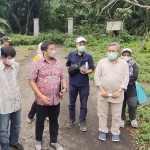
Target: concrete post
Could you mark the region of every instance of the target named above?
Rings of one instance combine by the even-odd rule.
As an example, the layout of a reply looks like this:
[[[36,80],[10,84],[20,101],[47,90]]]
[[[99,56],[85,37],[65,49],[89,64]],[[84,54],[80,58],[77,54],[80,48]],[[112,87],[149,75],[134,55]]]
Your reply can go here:
[[[39,33],[39,18],[35,18],[33,19],[34,21],[34,36],[37,36]]]
[[[73,18],[69,17],[71,18],[68,18],[68,33],[69,35],[73,35]]]

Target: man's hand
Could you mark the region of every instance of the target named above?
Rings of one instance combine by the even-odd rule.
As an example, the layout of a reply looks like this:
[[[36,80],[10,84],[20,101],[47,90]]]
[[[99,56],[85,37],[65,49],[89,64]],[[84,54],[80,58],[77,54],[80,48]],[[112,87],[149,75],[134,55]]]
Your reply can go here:
[[[65,88],[60,92],[60,96],[63,96],[67,91],[67,89]]]
[[[81,67],[78,69],[85,74],[89,73],[88,72],[87,73],[88,69],[84,69]]]
[[[112,98],[119,98],[121,94],[121,92],[117,90],[118,91],[116,91],[112,94]]]
[[[51,102],[49,98],[47,96],[43,95],[40,97],[40,98],[43,103],[47,105],[49,105]]]
[[[106,89],[100,89],[101,96],[106,97],[104,98],[108,98],[108,93],[104,90]]]

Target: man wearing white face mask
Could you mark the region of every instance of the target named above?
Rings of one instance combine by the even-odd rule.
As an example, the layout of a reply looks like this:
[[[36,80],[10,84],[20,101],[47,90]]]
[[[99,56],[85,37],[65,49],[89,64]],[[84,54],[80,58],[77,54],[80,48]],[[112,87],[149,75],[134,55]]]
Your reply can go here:
[[[120,132],[119,127],[120,129],[121,115],[122,105],[124,98],[124,90],[128,88],[127,87],[129,80],[129,71],[127,63],[125,61],[118,57],[119,55],[120,50],[120,46],[117,42],[113,42],[107,45],[107,57],[99,61],[97,65],[94,77],[95,84],[97,88],[98,92],[97,93],[98,97],[97,106],[97,112],[99,119],[99,131],[100,131],[99,135],[99,139],[103,141],[106,141],[108,130],[107,123],[108,111],[111,107],[112,124],[111,126],[112,140],[116,142],[120,141]]]
[[[19,150],[23,150],[24,149],[22,145],[18,143],[18,140],[20,132],[20,128],[21,120],[20,116],[21,112],[21,97],[18,84],[18,78],[19,64],[15,61],[14,57],[15,59],[16,52],[13,47],[7,46],[6,47],[2,47],[1,51],[2,57],[2,61],[0,61],[0,142],[1,150],[9,150],[9,146]],[[10,135],[8,135],[8,128],[10,122]]]
[[[36,130],[35,132],[36,136],[35,147],[37,150],[41,150],[42,148],[42,138],[44,127],[44,122],[48,114],[48,116],[50,121],[49,124],[50,144],[53,147],[57,150],[63,150],[62,146],[57,142],[58,130],[59,129],[58,118],[60,110],[60,102],[62,99],[62,97],[67,91],[66,79],[64,78],[64,74],[60,64],[55,58],[56,53],[55,49],[55,45],[53,41],[44,41],[41,46],[41,49],[43,53],[43,58],[40,59],[32,63],[28,78],[29,83],[32,89],[35,93],[35,99],[37,102],[36,113],[37,111],[36,117],[37,115],[36,124]],[[62,89],[60,92],[60,83],[62,85]]]
[[[136,120],[137,101],[136,85],[135,84],[137,83],[135,83],[138,77],[138,67],[136,63],[132,60],[132,50],[128,48],[126,48],[122,50],[122,54],[121,58],[127,62],[129,67],[129,83],[127,89],[124,94],[124,99],[122,109],[121,121],[121,125],[120,127],[124,128],[125,122],[126,116],[125,118],[125,113],[126,103],[128,104],[129,120],[130,118],[132,127],[138,127],[138,124]]]
[[[68,68],[68,69],[73,65],[78,65],[82,67],[79,67],[77,73],[73,75],[74,76],[69,75],[69,120],[66,126],[69,129],[73,127],[76,122],[75,108],[76,104],[76,99],[79,92],[80,100],[80,110],[79,123],[80,129],[84,132],[88,131],[87,130],[86,121],[87,109],[87,105],[89,93],[89,87],[90,89],[89,83],[89,79],[88,74],[92,73],[94,69],[94,64],[93,59],[91,55],[85,52],[86,48],[86,39],[83,37],[78,37],[76,40],[76,44],[77,50],[70,53],[67,60],[66,65]]]

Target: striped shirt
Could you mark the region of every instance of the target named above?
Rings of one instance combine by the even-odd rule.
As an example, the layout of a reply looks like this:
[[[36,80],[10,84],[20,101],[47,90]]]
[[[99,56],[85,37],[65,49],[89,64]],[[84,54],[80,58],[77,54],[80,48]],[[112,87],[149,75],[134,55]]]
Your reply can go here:
[[[50,99],[50,104],[48,105],[56,105],[61,101],[62,97],[60,95],[60,85],[61,81],[64,77],[64,74],[61,68],[61,67],[60,63],[56,60],[52,60],[54,61],[51,63],[49,63],[43,58],[40,59],[32,63],[31,67],[29,72],[28,79],[31,80],[35,81],[36,84],[41,93],[46,96]],[[35,93],[35,100],[37,100],[37,104],[40,105],[46,105],[41,101],[40,97],[38,97]]]
[[[3,63],[4,62],[0,61],[0,114],[8,114],[14,112],[15,112],[21,108],[21,97],[19,88],[18,83],[18,77],[19,65],[16,61],[10,68],[6,68]]]

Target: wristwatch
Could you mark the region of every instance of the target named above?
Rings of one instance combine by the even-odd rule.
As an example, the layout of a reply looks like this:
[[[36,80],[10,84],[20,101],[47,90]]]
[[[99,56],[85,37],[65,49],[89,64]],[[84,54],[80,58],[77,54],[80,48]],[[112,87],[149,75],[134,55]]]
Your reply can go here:
[[[65,87],[64,87],[61,89],[66,89],[66,93],[67,92],[67,88]]]

